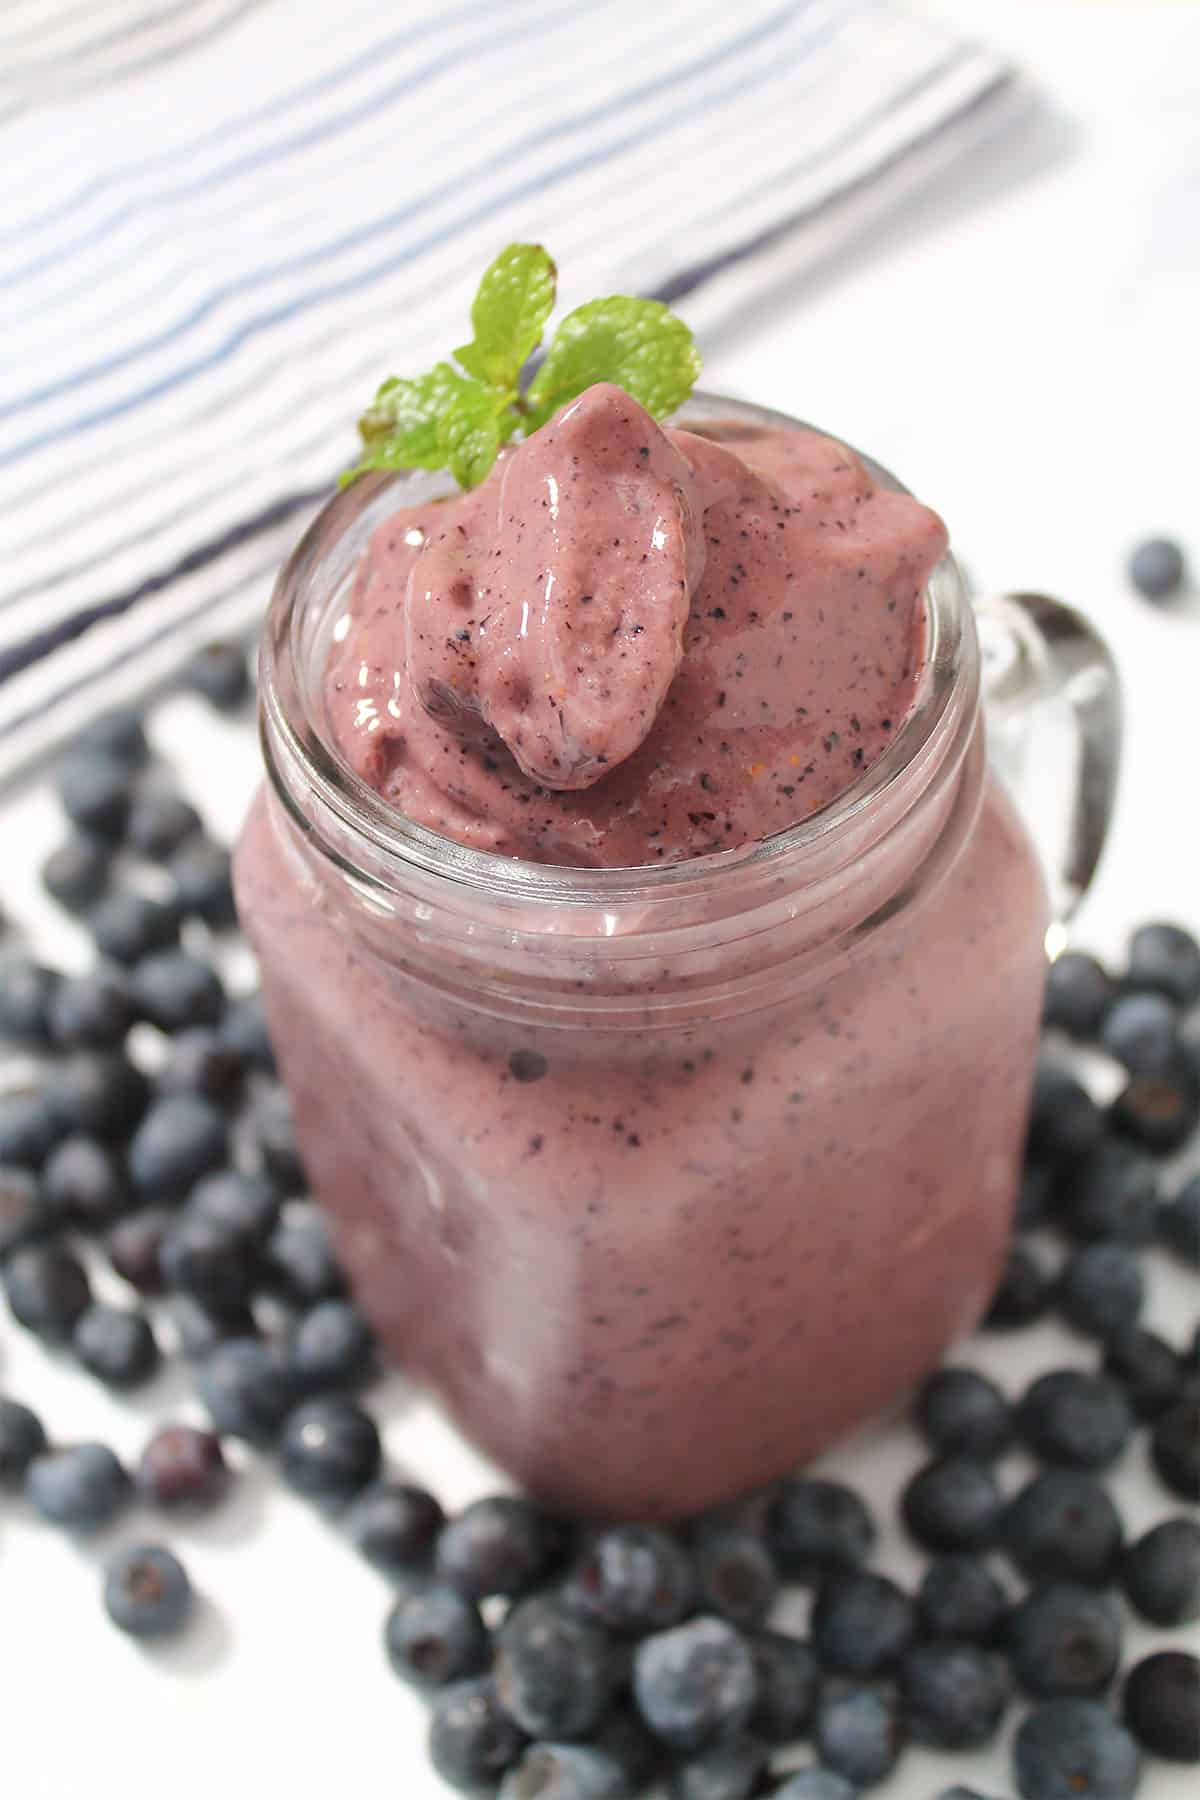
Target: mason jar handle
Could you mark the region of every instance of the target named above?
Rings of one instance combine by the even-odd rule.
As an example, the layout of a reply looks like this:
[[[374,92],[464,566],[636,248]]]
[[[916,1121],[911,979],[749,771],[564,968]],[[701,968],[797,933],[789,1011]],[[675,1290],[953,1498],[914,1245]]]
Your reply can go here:
[[[1053,956],[1065,940],[1065,928],[1094,876],[1106,838],[1115,799],[1122,734],[1122,708],[1119,678],[1110,650],[1085,617],[1061,601],[1034,592],[975,597],[974,606],[981,644],[983,701],[992,757],[1029,822],[1047,870],[1053,920],[1047,946]],[[1054,793],[1068,799],[1054,823],[1046,823],[1042,803]],[[1069,780],[1064,784],[1061,763],[1068,764]]]

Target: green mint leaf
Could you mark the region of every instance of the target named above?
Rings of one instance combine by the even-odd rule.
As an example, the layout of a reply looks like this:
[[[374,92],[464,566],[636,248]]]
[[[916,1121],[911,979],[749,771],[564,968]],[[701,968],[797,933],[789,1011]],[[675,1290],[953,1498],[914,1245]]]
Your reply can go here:
[[[689,394],[700,372],[701,360],[689,328],[662,303],[625,296],[614,296],[580,305],[562,321],[527,392],[527,433],[544,424],[559,408],[597,382],[606,381],[622,387],[655,418],[663,418],[678,408]]]
[[[466,372],[514,398],[521,366],[539,343],[555,301],[557,274],[553,261],[541,245],[515,243],[505,247],[483,274],[471,311],[474,341],[455,350],[456,359]]]
[[[443,362],[425,375],[412,379],[392,378],[381,386],[372,405],[358,422],[365,452],[359,463],[340,478],[342,487],[370,470],[441,469],[448,466],[447,447],[439,428],[447,412],[474,404],[496,411],[500,402],[490,389]]]
[[[452,396],[438,418],[437,433],[440,460],[438,466],[446,466],[464,490],[474,487],[484,479],[494,464],[501,443],[500,412],[505,403],[503,396],[479,383],[466,383]]]

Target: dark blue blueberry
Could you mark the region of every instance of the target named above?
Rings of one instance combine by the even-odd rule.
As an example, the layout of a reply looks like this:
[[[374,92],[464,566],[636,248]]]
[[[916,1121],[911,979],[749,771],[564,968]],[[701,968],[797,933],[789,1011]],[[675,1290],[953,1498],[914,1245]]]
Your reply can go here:
[[[1179,1017],[1177,1029],[1177,1046],[1181,1063],[1190,1072],[1193,1079],[1200,1083],[1200,1001],[1189,1006]]]
[[[223,984],[212,965],[186,951],[172,948],[157,953],[136,964],[132,978],[134,995],[141,1014],[165,1033],[176,1033],[192,1027],[217,1024],[225,1004]]]
[[[716,1613],[742,1627],[752,1627],[763,1622],[775,1599],[779,1588],[777,1572],[761,1537],[747,1529],[711,1527],[700,1534],[693,1557],[700,1610]]]
[[[1056,1699],[1030,1710],[1019,1727],[1013,1745],[1013,1771],[1022,1800],[1132,1800],[1141,1778],[1141,1758],[1131,1734],[1099,1702],[1074,1699]]]
[[[737,1735],[748,1723],[756,1697],[755,1661],[745,1638],[726,1621],[702,1615],[672,1629],[643,1638],[634,1652],[633,1691],[642,1719],[659,1738],[677,1750],[692,1751]]]
[[[242,1338],[220,1340],[200,1365],[196,1382],[198,1394],[219,1433],[241,1437],[260,1446],[274,1442],[294,1404],[295,1392],[292,1377],[277,1349],[256,1338]]]
[[[1200,1503],[1200,1393],[1194,1391],[1177,1401],[1157,1418],[1152,1427],[1150,1449],[1152,1463],[1160,1479],[1171,1492],[1192,1503]]]
[[[58,1233],[61,1224],[42,1204],[35,1175],[26,1169],[0,1165],[0,1264],[19,1250],[45,1241]]]
[[[812,1611],[811,1628],[813,1646],[821,1666],[829,1672],[870,1679],[892,1669],[916,1636],[916,1615],[912,1600],[891,1579],[875,1573],[855,1572],[830,1577],[818,1590]]]
[[[44,1047],[50,1040],[49,1005],[60,978],[57,973],[23,956],[10,954],[0,964],[0,1037],[34,1048]]]
[[[914,1406],[915,1421],[933,1449],[946,1456],[994,1457],[1007,1447],[1012,1435],[1011,1413],[1006,1397],[996,1384],[976,1370],[958,1367],[945,1367],[932,1372],[919,1389]]]
[[[128,1208],[128,1192],[123,1169],[111,1148],[88,1136],[77,1134],[65,1139],[52,1151],[43,1168],[41,1182],[42,1200],[58,1219],[84,1230],[101,1229],[112,1223]]]
[[[849,1487],[831,1480],[794,1477],[781,1480],[766,1514],[766,1535],[769,1549],[778,1567],[792,1580],[815,1583],[828,1573],[853,1569],[868,1558],[876,1537],[875,1525],[861,1498]]]
[[[226,929],[236,924],[236,911],[232,889],[231,860],[227,850],[206,837],[190,839],[172,855],[167,865],[172,885],[173,907],[180,916],[198,918],[214,930]]]
[[[80,1318],[91,1302],[90,1284],[83,1266],[69,1250],[57,1244],[49,1243],[29,1246],[13,1252],[3,1267],[3,1284],[10,1309],[19,1323],[47,1341],[61,1343],[69,1341]]]
[[[1200,1083],[1179,1063],[1171,1073],[1158,1076],[1134,1076],[1112,1102],[1107,1114],[1108,1127],[1119,1137],[1135,1143],[1155,1155],[1165,1156],[1182,1147],[1200,1124]]]
[[[1200,999],[1200,943],[1192,933],[1174,924],[1157,922],[1142,926],[1134,933],[1130,943],[1128,981],[1130,986],[1162,993],[1179,1006],[1189,1006]]]
[[[752,1738],[744,1736],[715,1746],[677,1763],[670,1777],[669,1792],[672,1800],[746,1800],[762,1791],[760,1784],[767,1768],[767,1749]],[[616,1790],[619,1800],[624,1800],[626,1789]]]
[[[916,1542],[931,1551],[982,1550],[994,1544],[1004,1503],[1003,1491],[990,1465],[977,1459],[957,1456],[936,1459],[917,1471],[905,1487],[901,1499],[901,1513],[905,1527]]]
[[[1050,1469],[1030,1480],[1009,1503],[1003,1516],[1000,1541],[1016,1568],[1032,1583],[1061,1581],[1105,1585],[1111,1580],[1124,1540],[1122,1520],[1106,1490],[1090,1476],[1075,1469]]]
[[[422,1689],[433,1689],[486,1671],[491,1661],[491,1640],[476,1605],[446,1583],[423,1582],[397,1601],[385,1620],[384,1645],[390,1665],[400,1678]]]
[[[1154,1234],[1158,1208],[1158,1174],[1153,1160],[1133,1145],[1119,1140],[1106,1140],[1093,1151],[1062,1166],[1054,1187],[1053,1209],[1067,1232],[1081,1242],[1113,1241],[1137,1247],[1150,1242]]]
[[[218,1029],[206,1025],[183,1029],[172,1038],[168,1060],[157,1079],[157,1092],[162,1096],[181,1093],[196,1094],[223,1107],[231,1105],[239,1096],[244,1083],[245,1066],[234,1050],[226,1045]]]
[[[298,1384],[307,1391],[329,1388],[352,1389],[362,1384],[372,1373],[375,1361],[374,1339],[370,1327],[356,1305],[351,1301],[334,1299],[320,1302],[301,1317],[290,1337],[288,1347],[290,1362]]]
[[[1058,1309],[1068,1323],[1082,1333],[1105,1341],[1127,1333],[1135,1326],[1145,1300],[1145,1284],[1136,1252],[1119,1243],[1092,1243],[1074,1250],[1061,1269],[1056,1290]]]
[[[1027,1159],[1023,1164],[1014,1221],[1017,1232],[1034,1230],[1048,1222],[1052,1212],[1060,1165],[1055,1162],[1043,1159]]]
[[[57,789],[63,808],[71,822],[81,830],[110,841],[119,841],[123,834],[130,806],[132,777],[129,767],[116,759],[95,754],[83,756],[71,753],[60,766],[57,775]]]
[[[816,1765],[810,1765],[789,1775],[775,1791],[774,1800],[858,1800],[859,1789],[843,1775]]]
[[[1200,1174],[1192,1176],[1181,1188],[1172,1201],[1163,1205],[1157,1219],[1158,1233],[1163,1243],[1181,1260],[1193,1268],[1200,1268]]]
[[[45,1084],[45,1094],[62,1122],[64,1131],[82,1132],[108,1143],[125,1138],[142,1120],[150,1098],[150,1086],[144,1073],[119,1051],[79,1051],[50,1069]]]
[[[517,1603],[498,1632],[494,1674],[496,1690],[508,1715],[532,1738],[555,1741],[583,1737],[596,1727],[607,1712],[622,1670],[613,1643],[603,1630],[585,1621],[553,1597],[539,1596]]]
[[[492,1791],[524,1749],[526,1740],[514,1722],[505,1714],[489,1677],[478,1677],[454,1684],[436,1694],[431,1705],[428,1744],[430,1758],[437,1773],[453,1787],[469,1794]]]
[[[47,1522],[71,1529],[88,1530],[108,1525],[126,1505],[132,1492],[129,1476],[112,1451],[101,1443],[85,1442],[46,1452],[32,1460],[26,1476],[25,1494],[32,1507]]]
[[[265,1173],[284,1194],[301,1193],[307,1186],[306,1175],[296,1140],[292,1104],[286,1089],[277,1083],[257,1098],[250,1116],[252,1137]]]
[[[144,1639],[156,1639],[176,1635],[186,1623],[192,1608],[193,1592],[188,1575],[176,1556],[164,1547],[152,1545],[133,1545],[117,1551],[109,1560],[105,1570],[103,1591],[104,1605],[112,1622],[129,1635]]]
[[[1120,1663],[1122,1640],[1120,1615],[1116,1604],[1105,1594],[1079,1584],[1057,1583],[1032,1590],[1010,1613],[1006,1635],[1006,1646],[1013,1673],[1020,1686],[1035,1700],[1060,1696],[1095,1697],[1107,1690]]]
[[[1040,1376],[1028,1387],[1016,1410],[1017,1432],[1028,1448],[1046,1464],[1090,1470],[1102,1469],[1116,1460],[1131,1438],[1134,1422],[1132,1410],[1121,1386],[1105,1375],[1064,1368]]]
[[[814,1745],[823,1764],[862,1788],[872,1786],[884,1781],[896,1766],[907,1737],[898,1698],[890,1688],[838,1682],[827,1685],[820,1697],[814,1727]]]
[[[980,1749],[994,1738],[1008,1704],[1009,1688],[1000,1658],[976,1646],[958,1643],[929,1643],[914,1645],[902,1660],[899,1672],[899,1687],[908,1735],[914,1741],[944,1750]]]
[[[102,898],[92,910],[88,921],[91,933],[100,954],[122,964],[132,965],[159,950],[170,947],[179,940],[180,909],[173,903],[128,890],[117,890]]]
[[[217,1347],[230,1341],[253,1340],[257,1329],[251,1309],[246,1305],[222,1311],[207,1307],[190,1295],[181,1294],[172,1297],[168,1310],[182,1356],[192,1363],[203,1363]],[[296,1398],[289,1371],[281,1369],[279,1373],[288,1375],[287,1400],[290,1405]]]
[[[46,891],[63,909],[76,914],[86,913],[100,898],[108,885],[112,854],[111,847],[90,833],[76,832],[49,855],[42,865],[41,878]]]
[[[1036,1067],[1028,1129],[1028,1147],[1031,1155],[1052,1158],[1080,1155],[1095,1147],[1103,1133],[1103,1115],[1083,1085],[1071,1072],[1060,1064],[1043,1058]]]
[[[677,1624],[695,1594],[691,1563],[681,1546],[664,1531],[642,1526],[619,1526],[594,1534],[584,1544],[567,1580],[568,1601],[584,1614],[616,1632],[640,1634]]]
[[[136,1191],[147,1199],[166,1200],[181,1196],[202,1176],[226,1163],[228,1147],[228,1129],[224,1114],[210,1102],[195,1095],[179,1094],[156,1100],[134,1134],[128,1150],[128,1170]]]
[[[1128,1672],[1123,1691],[1123,1713],[1125,1724],[1139,1743],[1155,1757],[1186,1764],[1200,1763],[1200,1658],[1190,1652],[1175,1650],[1156,1653],[1142,1659]]]
[[[135,1479],[138,1493],[145,1502],[168,1511],[179,1509],[196,1510],[208,1508],[222,1498],[228,1486],[229,1472],[219,1438],[213,1432],[189,1425],[168,1425],[158,1429],[146,1444],[136,1470]]]
[[[39,1418],[29,1407],[13,1399],[0,1396],[0,1486],[9,1486],[22,1482],[32,1461],[46,1449],[47,1441],[45,1430]]]
[[[250,692],[250,680],[245,649],[236,643],[214,642],[198,650],[185,664],[179,676],[180,687],[202,696],[220,711],[232,711],[241,706]]]
[[[48,1008],[48,1022],[55,1045],[65,1051],[118,1049],[138,1016],[128,973],[120,965],[101,963],[85,974],[63,977],[52,994]]]
[[[1133,1410],[1139,1420],[1153,1420],[1181,1395],[1184,1377],[1179,1358],[1165,1341],[1150,1331],[1136,1327],[1105,1341],[1103,1370],[1122,1385]]]
[[[267,1277],[274,1290],[291,1303],[300,1307],[309,1307],[324,1299],[339,1297],[345,1292],[345,1280],[337,1261],[324,1216],[315,1205],[291,1205],[286,1211],[268,1241],[265,1252]]]
[[[926,1569],[916,1598],[918,1621],[922,1634],[933,1640],[974,1643],[987,1648],[998,1642],[1009,1608],[1009,1597],[983,1559],[967,1553],[954,1553],[934,1559]]]
[[[814,1714],[819,1686],[819,1673],[815,1655],[810,1642],[775,1631],[761,1630],[746,1635],[755,1664],[756,1699],[749,1727],[754,1736],[770,1744],[791,1743],[807,1732]]]
[[[307,1400],[288,1415],[282,1430],[279,1447],[282,1478],[296,1491],[319,1502],[347,1502],[377,1477],[382,1461],[382,1446],[376,1422],[354,1401],[347,1396],[329,1395]]]
[[[1043,1019],[1046,1026],[1055,1027],[1082,1041],[1095,1039],[1105,1013],[1117,990],[1112,977],[1096,957],[1083,952],[1065,950],[1050,964],[1047,972]]]
[[[1022,1245],[1017,1245],[1010,1252],[982,1323],[985,1328],[1004,1331],[1021,1328],[1038,1320],[1048,1309],[1051,1297],[1051,1284],[1034,1255]]]
[[[355,1498],[342,1520],[351,1541],[366,1560],[387,1575],[403,1575],[427,1565],[445,1517],[440,1503],[424,1489],[404,1483],[382,1480],[369,1485]]]
[[[1130,554],[1128,568],[1129,579],[1135,590],[1145,598],[1157,601],[1170,598],[1181,590],[1186,580],[1186,565],[1183,551],[1175,541],[1162,538],[1145,539],[1137,545]]]
[[[531,1746],[503,1779],[498,1794],[498,1800],[571,1800],[629,1800],[629,1791],[624,1770],[619,1762],[604,1751],[592,1745],[542,1743]]]
[[[148,1207],[118,1220],[110,1229],[105,1240],[105,1250],[113,1270],[139,1292],[146,1295],[157,1295],[164,1289],[161,1261],[161,1250],[164,1237],[174,1218],[173,1212],[166,1208]]]
[[[188,1215],[218,1222],[238,1231],[245,1240],[260,1246],[268,1240],[279,1220],[281,1204],[277,1193],[265,1179],[233,1169],[220,1169],[201,1178],[192,1190],[187,1207]]]
[[[72,752],[83,755],[113,758],[131,768],[143,767],[149,756],[149,750],[140,713],[132,708],[118,708],[94,718],[76,732],[72,741]]]
[[[1103,1048],[1133,1075],[1160,1075],[1170,1070],[1176,1053],[1176,1011],[1171,1001],[1160,993],[1132,991],[1115,998],[1104,1019],[1100,1040]]]
[[[248,1301],[256,1286],[259,1268],[255,1241],[234,1223],[193,1211],[190,1205],[169,1227],[161,1246],[160,1263],[165,1281],[172,1290],[188,1294],[217,1311],[228,1310]]]
[[[502,1495],[478,1500],[446,1523],[437,1540],[435,1558],[438,1574],[475,1600],[492,1596],[517,1597],[530,1590],[547,1572],[560,1553],[561,1527],[526,1499]]]
[[[93,1303],[80,1317],[73,1334],[73,1348],[83,1366],[105,1384],[116,1389],[131,1389],[144,1383],[157,1371],[160,1360],[159,1348],[149,1321],[143,1314],[100,1303]]]
[[[131,804],[125,835],[127,846],[139,854],[153,860],[166,858],[203,829],[203,822],[195,807],[181,795],[169,790],[146,789],[135,794]]]
[[[626,1790],[636,1795],[651,1787],[660,1769],[665,1754],[663,1747],[635,1710],[631,1697],[622,1696],[589,1737],[589,1742],[612,1758],[623,1771]]]
[[[1185,1624],[1200,1618],[1200,1520],[1190,1516],[1177,1516],[1160,1521],[1126,1549],[1120,1568],[1121,1585],[1131,1606],[1143,1618],[1156,1625],[1170,1627]]]
[[[46,1091],[31,1088],[0,1094],[0,1165],[35,1170],[40,1169],[65,1130],[57,1108]]]
[[[232,1000],[228,1005],[220,1029],[221,1041],[242,1060],[244,1065],[265,1074],[275,1075],[276,1061],[268,1030],[261,994],[256,992]]]

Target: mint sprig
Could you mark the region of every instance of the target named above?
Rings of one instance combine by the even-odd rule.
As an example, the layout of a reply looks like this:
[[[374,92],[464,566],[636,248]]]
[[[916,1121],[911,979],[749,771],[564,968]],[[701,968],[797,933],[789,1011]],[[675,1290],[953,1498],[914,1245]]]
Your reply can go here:
[[[501,446],[519,433],[527,438],[563,406],[600,380],[619,385],[657,419],[674,412],[689,395],[702,366],[690,329],[659,302],[618,295],[586,303],[562,319],[540,365],[524,392],[520,386],[523,368],[541,340],[556,297],[557,271],[543,246],[516,243],[505,248],[484,273],[471,308],[473,338],[423,376],[386,380],[359,422],[364,455],[340,480],[343,487],[370,470],[448,469],[463,489],[478,485],[491,469]]]

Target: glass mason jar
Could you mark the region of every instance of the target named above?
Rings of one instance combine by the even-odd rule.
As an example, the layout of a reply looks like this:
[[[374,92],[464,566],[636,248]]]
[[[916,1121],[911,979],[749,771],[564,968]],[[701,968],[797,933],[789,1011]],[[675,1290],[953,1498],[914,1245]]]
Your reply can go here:
[[[954,563],[946,557],[928,586],[928,661],[912,715],[885,754],[839,800],[786,832],[740,851],[675,865],[595,871],[548,867],[467,849],[398,817],[331,752],[322,713],[322,678],[331,637],[370,531],[400,504],[425,502],[448,485],[423,475],[362,481],[324,510],[281,573],[262,651],[261,700],[266,776],[235,861],[240,913],[260,958],[264,996],[308,1169],[362,1303],[405,1368],[435,1391],[466,1434],[538,1497],[579,1514],[672,1517],[720,1500],[799,1463],[911,1384],[980,1315],[998,1273],[1010,1229],[1038,1031],[1050,904],[1033,844],[984,758],[978,636]],[[1010,601],[990,614],[1009,748],[1035,678],[1105,671],[1102,654],[1065,609]],[[1086,764],[1072,843],[1076,887],[1104,823],[1096,774],[1112,727],[1111,678],[1077,694]],[[729,435],[796,422],[730,401],[695,398],[680,422]]]

